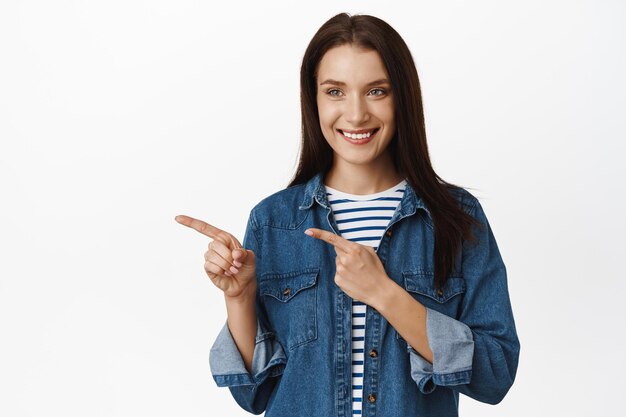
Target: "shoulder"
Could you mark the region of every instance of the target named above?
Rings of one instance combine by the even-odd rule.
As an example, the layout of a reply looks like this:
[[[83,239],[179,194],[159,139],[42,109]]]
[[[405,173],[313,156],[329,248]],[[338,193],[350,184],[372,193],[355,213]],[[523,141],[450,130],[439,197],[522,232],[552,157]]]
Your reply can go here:
[[[448,191],[455,199],[458,203],[461,208],[467,213],[471,215],[475,211],[476,207],[480,205],[478,198],[465,188],[457,186],[447,186]]]
[[[306,183],[289,186],[264,198],[252,208],[252,213],[256,228],[261,228],[267,226],[278,228],[282,228],[293,229],[298,227],[306,217],[310,210],[302,210],[299,208],[303,202]]]

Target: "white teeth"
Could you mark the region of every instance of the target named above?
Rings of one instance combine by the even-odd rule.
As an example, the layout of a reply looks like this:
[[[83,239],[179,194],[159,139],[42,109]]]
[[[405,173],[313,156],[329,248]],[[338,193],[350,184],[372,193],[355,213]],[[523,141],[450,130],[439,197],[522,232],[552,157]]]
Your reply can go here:
[[[354,139],[360,139],[369,138],[371,135],[373,131],[363,134],[353,134],[343,131],[341,132],[347,137]]]

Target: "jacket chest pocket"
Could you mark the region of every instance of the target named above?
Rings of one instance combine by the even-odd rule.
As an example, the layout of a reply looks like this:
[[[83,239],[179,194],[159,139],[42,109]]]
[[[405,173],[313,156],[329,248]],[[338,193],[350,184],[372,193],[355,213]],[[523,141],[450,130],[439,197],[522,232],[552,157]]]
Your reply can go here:
[[[279,340],[285,346],[290,350],[317,339],[317,281],[319,273],[319,268],[308,268],[306,269],[284,273],[263,274],[258,283],[258,288],[261,302],[265,308],[269,321]]]
[[[449,276],[443,289],[438,291],[434,285],[434,273],[423,271],[415,272],[411,271],[402,273],[403,288],[414,297],[418,301],[425,306],[454,318],[458,316],[463,296],[466,290],[466,286],[465,279],[459,276]],[[394,329],[398,340],[405,341],[395,329]]]

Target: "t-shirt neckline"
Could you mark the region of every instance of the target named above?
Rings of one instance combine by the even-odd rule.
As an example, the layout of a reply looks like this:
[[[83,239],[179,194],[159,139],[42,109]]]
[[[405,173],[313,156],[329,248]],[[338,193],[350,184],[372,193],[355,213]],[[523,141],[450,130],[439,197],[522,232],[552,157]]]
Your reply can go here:
[[[376,198],[391,194],[395,192],[397,188],[404,186],[406,183],[406,179],[402,179],[401,181],[392,187],[377,193],[368,194],[360,195],[347,193],[333,188],[325,185],[326,190],[336,197],[341,197],[350,199],[355,200],[367,200]]]

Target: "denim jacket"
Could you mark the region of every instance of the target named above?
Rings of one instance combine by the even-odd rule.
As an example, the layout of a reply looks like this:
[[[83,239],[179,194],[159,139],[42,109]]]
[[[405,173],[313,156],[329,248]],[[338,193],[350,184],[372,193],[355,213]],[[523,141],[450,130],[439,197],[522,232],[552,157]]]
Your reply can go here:
[[[517,370],[520,347],[507,288],[507,272],[485,214],[477,198],[464,189],[453,193],[463,209],[484,226],[473,228],[479,242],[475,245],[465,240],[456,261],[456,273],[449,275],[444,290],[436,291],[433,281],[434,228],[430,211],[407,182],[404,195],[389,223],[377,250],[388,276],[426,307],[427,338],[434,356],[432,365],[411,347],[377,310],[367,306],[362,415],[385,417],[458,416],[459,392],[484,403],[496,404],[501,401],[513,383]],[[217,386],[227,387],[238,404],[247,411],[269,417],[351,416],[351,300],[334,282],[336,253],[331,244],[304,235],[306,228],[320,228],[339,234],[325,191],[322,172],[305,183],[288,187],[262,200],[250,211],[243,246],[255,252],[257,263],[257,331],[251,372],[247,371],[226,323],[210,349],[210,369]]]

